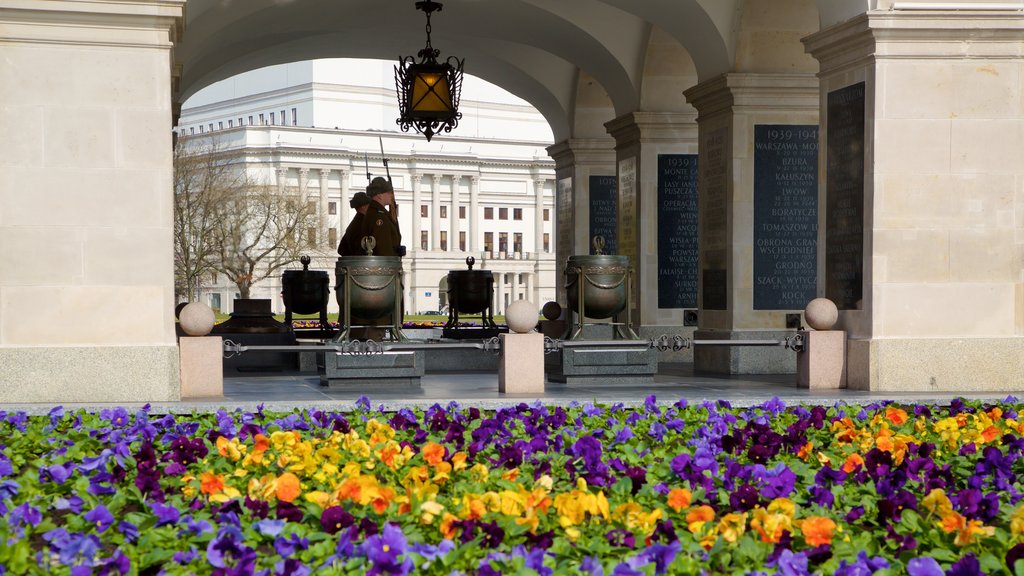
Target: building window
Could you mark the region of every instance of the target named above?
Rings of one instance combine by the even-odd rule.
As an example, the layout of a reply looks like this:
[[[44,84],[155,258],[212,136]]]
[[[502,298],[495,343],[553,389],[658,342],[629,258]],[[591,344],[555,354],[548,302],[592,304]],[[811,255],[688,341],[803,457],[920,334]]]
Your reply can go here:
[[[311,227],[312,228],[307,228],[307,233],[306,237],[307,245],[310,247],[316,247],[316,229]]]
[[[429,217],[429,209],[428,205],[421,205],[420,210],[420,216],[424,218]]]
[[[442,251],[447,251],[448,247],[448,238],[447,231],[440,231],[440,247]]]
[[[248,121],[249,125],[253,125],[253,120],[254,118],[251,114],[248,118]]]
[[[546,222],[550,220],[550,210],[546,208],[544,209],[543,210],[543,221],[545,221]]]
[[[273,112],[271,112],[270,115],[270,123],[271,125],[275,125],[276,123],[276,114]]]
[[[550,252],[550,234],[548,233],[544,233],[543,236],[543,248],[544,252]]]
[[[337,234],[337,230],[334,228],[330,228],[328,232],[329,245],[333,247],[338,244]]]
[[[484,237],[484,251],[488,253],[493,255],[493,232],[485,232]]]
[[[466,217],[466,207],[464,206],[459,206],[459,218],[461,219],[465,219]]]
[[[233,128],[234,122],[233,120],[229,119],[228,123],[228,127],[231,128]]]
[[[491,207],[485,207],[484,210],[484,219],[487,220],[493,220],[493,208]]]
[[[211,123],[209,123],[209,128],[210,132],[213,132],[214,130],[214,125],[211,121]]]
[[[195,127],[190,127],[190,134],[193,135],[195,134]]]
[[[521,253],[523,250],[523,244],[522,246],[523,237],[522,233],[514,233],[513,240],[513,252],[517,253]]]
[[[523,209],[521,208],[514,208],[513,211],[513,219],[516,220],[522,220],[523,218]]]
[[[281,125],[287,125],[286,115],[286,111],[284,110],[280,110]]]
[[[428,232],[424,230],[420,234],[420,246],[421,250],[428,250]]]
[[[336,215],[337,213],[337,203],[335,202],[329,202],[328,205],[328,211],[329,215]]]
[[[262,113],[259,114],[259,119],[260,125],[265,125],[266,123],[265,119],[265,115]]]
[[[219,121],[218,124],[218,128],[219,130],[223,130],[224,126],[222,121]]]
[[[459,235],[459,250],[464,252],[466,249],[466,232],[460,230]]]
[[[201,134],[206,132],[205,131],[204,126],[200,125],[199,127],[200,131]]]
[[[442,205],[440,208],[440,218],[446,218],[448,217],[447,210],[447,206]]]
[[[506,208],[499,208],[499,219],[502,220],[507,220],[508,218],[508,209]]]
[[[291,111],[292,123],[293,127],[297,125],[297,109],[292,107]]]
[[[239,127],[244,126],[244,119],[243,117],[239,117],[238,120],[238,125],[241,126]]]
[[[502,231],[499,235],[499,244],[498,249],[500,253],[508,253],[508,233]]]

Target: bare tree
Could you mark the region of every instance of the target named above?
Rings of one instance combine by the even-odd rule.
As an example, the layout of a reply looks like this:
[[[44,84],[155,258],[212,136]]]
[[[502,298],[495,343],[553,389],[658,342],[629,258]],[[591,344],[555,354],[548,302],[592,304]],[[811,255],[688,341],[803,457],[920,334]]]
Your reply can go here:
[[[248,299],[253,285],[278,273],[283,268],[299,259],[303,251],[316,250],[316,242],[322,235],[317,205],[299,192],[279,189],[266,185],[252,185],[226,199],[217,235],[218,254],[216,260],[216,268],[236,284],[241,298]]]
[[[217,270],[216,257],[219,253],[216,238],[218,233],[225,200],[234,195],[245,186],[244,174],[224,160],[220,146],[212,139],[189,138],[178,140],[174,152],[174,225],[175,291],[178,298],[193,301],[198,299],[204,279]]]

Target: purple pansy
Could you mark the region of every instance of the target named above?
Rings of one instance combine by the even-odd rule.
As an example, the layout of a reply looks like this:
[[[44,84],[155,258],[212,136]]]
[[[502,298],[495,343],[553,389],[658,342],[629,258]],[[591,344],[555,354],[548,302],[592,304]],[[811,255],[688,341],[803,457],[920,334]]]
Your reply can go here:
[[[83,516],[85,520],[95,525],[99,533],[105,532],[113,523],[115,519],[109,510],[103,504],[99,504]]]

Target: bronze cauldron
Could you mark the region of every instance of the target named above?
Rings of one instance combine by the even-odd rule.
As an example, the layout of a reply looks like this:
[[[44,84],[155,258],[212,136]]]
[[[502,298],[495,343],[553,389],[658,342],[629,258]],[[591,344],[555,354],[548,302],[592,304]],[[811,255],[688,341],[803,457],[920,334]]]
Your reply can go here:
[[[466,259],[468,270],[450,270],[447,276],[449,303],[449,319],[445,326],[450,328],[458,325],[459,314],[481,314],[482,324],[486,327],[495,327],[491,310],[494,291],[494,281],[493,274],[486,270],[472,270],[476,260],[471,256]]]
[[[339,306],[342,310],[346,309],[345,291],[347,286],[351,293],[348,299],[348,311],[351,317],[367,320],[380,319],[396,312],[401,294],[401,283],[402,271],[401,258],[396,256],[342,256],[336,262],[336,295]]]
[[[630,271],[628,256],[612,255],[576,255],[569,258],[566,268],[566,297],[571,310],[580,314],[581,287],[585,310],[582,311],[582,316],[593,319],[611,318],[626,308],[628,294],[628,279]]]
[[[286,312],[285,317],[285,323],[290,326],[293,314],[310,314],[319,313],[321,328],[327,330],[329,326],[327,319],[327,307],[329,299],[329,274],[325,271],[312,271],[308,269],[311,259],[307,256],[303,256],[299,259],[303,266],[303,270],[286,270],[282,275],[283,298]]]

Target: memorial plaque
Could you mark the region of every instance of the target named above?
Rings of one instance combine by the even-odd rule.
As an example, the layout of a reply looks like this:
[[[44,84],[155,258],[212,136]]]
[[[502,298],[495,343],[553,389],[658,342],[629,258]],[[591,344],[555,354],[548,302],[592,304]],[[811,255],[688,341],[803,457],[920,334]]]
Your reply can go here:
[[[590,229],[589,238],[593,239],[597,234],[605,238],[605,244],[603,253],[611,255],[618,254],[618,248],[617,189],[615,176],[590,176],[589,181],[590,207]],[[590,254],[596,254],[591,242]]]
[[[826,294],[841,310],[856,309],[863,295],[862,291],[864,258],[863,231],[865,130],[865,86],[863,82],[829,93],[827,103],[827,163],[825,256]]]
[[[698,155],[658,155],[658,308],[697,308],[698,266],[698,208],[697,193]]]
[[[817,268],[818,127],[814,125],[756,125],[755,130],[755,176],[754,191],[753,308],[757,310],[801,310],[816,296]]]

